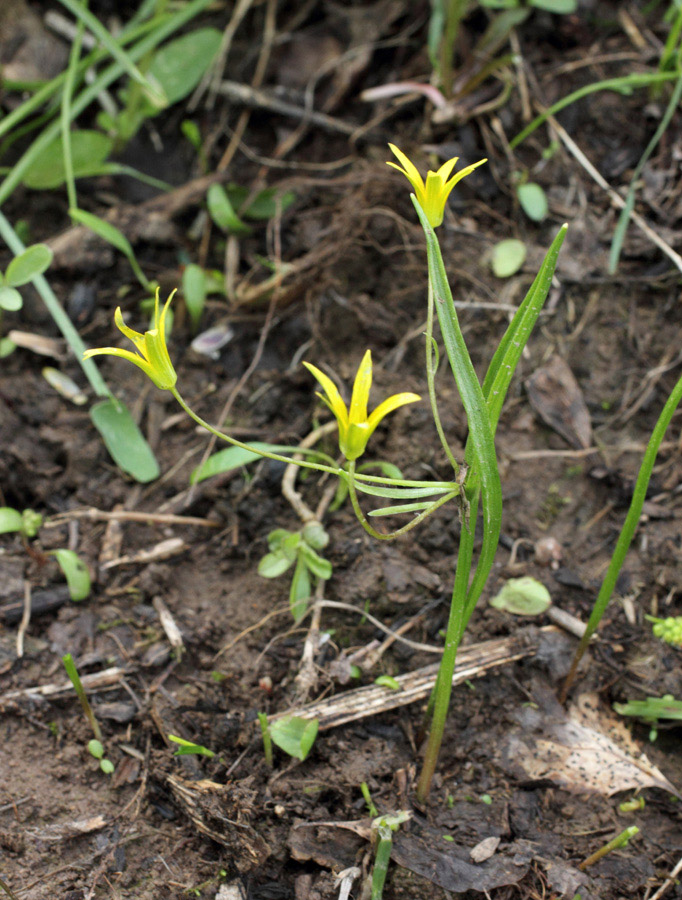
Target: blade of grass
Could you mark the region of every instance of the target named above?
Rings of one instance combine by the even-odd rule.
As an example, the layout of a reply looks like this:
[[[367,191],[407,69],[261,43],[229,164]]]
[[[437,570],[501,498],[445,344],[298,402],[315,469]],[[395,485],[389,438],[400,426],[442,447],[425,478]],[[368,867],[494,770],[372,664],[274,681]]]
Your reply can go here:
[[[548,117],[552,116],[569,105],[593,93],[603,90],[610,90],[615,92],[628,94],[634,89],[662,83],[679,78],[677,72],[663,73],[637,73],[617,78],[608,79],[585,86],[561,99],[536,118],[510,141],[510,148],[514,149],[540,126]]]
[[[87,8],[86,3],[82,3],[77,0],[58,0],[65,7],[79,20],[79,24],[86,26],[127,74],[136,82],[142,86],[154,104],[160,106],[166,105],[166,97],[160,94],[158,88],[151,84],[139,70],[135,64],[136,60],[126,53],[102,24]]]
[[[672,93],[664,114],[655,132],[643,153],[633,173],[624,206],[615,229],[609,256],[609,273],[614,275],[617,269],[625,237],[632,212],[634,207],[637,184],[643,168],[667,129],[682,97],[682,75],[680,75]]]

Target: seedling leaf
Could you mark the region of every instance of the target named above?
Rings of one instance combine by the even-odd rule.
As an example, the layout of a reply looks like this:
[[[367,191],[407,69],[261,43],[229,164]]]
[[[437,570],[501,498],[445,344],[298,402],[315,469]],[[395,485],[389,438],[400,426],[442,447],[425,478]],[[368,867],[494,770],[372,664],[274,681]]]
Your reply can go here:
[[[75,552],[64,548],[61,548],[50,552],[56,559],[66,579],[72,601],[80,601],[85,599],[89,596],[91,587],[91,580],[89,571],[86,565]]]
[[[308,720],[300,717],[293,716],[273,721],[269,727],[270,735],[273,742],[287,754],[302,761],[306,759],[314,743],[318,731],[319,723],[317,719]]]
[[[128,409],[123,403],[112,399],[102,401],[94,405],[90,411],[90,417],[115,463],[125,472],[141,483],[151,482],[159,476],[160,470],[153,452],[136,425]]]
[[[497,244],[494,248],[491,262],[492,270],[496,277],[501,278],[506,278],[510,277],[518,271],[525,261],[527,250],[523,242],[517,239],[507,239]]]
[[[549,592],[543,584],[528,575],[517,579],[509,579],[496,596],[490,600],[490,605],[497,609],[503,610],[517,615],[536,616],[541,614],[547,610],[551,604],[551,597]]]
[[[37,276],[45,272],[52,262],[53,254],[52,250],[45,244],[36,244],[28,248],[11,261],[5,273],[5,284],[10,288],[24,285]]]

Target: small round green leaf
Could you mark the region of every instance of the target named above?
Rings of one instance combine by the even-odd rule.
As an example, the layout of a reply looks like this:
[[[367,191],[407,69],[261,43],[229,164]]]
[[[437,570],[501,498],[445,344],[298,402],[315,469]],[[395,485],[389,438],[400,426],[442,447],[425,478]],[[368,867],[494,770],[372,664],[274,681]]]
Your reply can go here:
[[[46,244],[37,244],[29,247],[11,261],[5,273],[5,283],[11,287],[17,287],[27,283],[37,276],[45,272],[52,262],[53,256],[52,250]]]
[[[56,559],[66,579],[72,601],[79,601],[89,597],[91,585],[90,573],[84,562],[80,559],[76,553],[67,549],[61,548],[50,552]]]
[[[497,244],[494,248],[491,263],[493,273],[499,278],[507,278],[515,274],[521,267],[525,260],[527,252],[526,247],[523,242],[517,239],[507,239]]]
[[[548,203],[546,195],[543,189],[536,183],[531,182],[517,186],[517,195],[521,206],[528,217],[537,222],[541,221],[547,216],[548,210]]]
[[[23,306],[23,301],[20,293],[13,288],[5,286],[0,286],[0,308],[11,312],[18,311]]]
[[[551,604],[551,597],[546,587],[535,579],[529,576],[525,576],[520,578],[508,580],[499,593],[489,601],[492,607],[518,615],[535,616],[544,613]]]

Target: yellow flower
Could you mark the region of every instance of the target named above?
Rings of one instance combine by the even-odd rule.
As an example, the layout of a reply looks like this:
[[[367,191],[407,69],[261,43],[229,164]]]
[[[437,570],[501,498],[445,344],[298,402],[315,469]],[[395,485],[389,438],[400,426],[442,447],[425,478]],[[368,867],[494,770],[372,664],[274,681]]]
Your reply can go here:
[[[369,394],[372,382],[372,366],[371,351],[367,350],[360,364],[353,386],[350,408],[346,407],[334,382],[314,365],[304,362],[303,364],[317,380],[325,391],[326,396],[317,393],[330,409],[336,418],[339,426],[339,444],[341,451],[347,460],[352,461],[363,455],[369,439],[382,419],[391,412],[403,405],[420,400],[420,396],[413,393],[402,393],[394,395],[385,400],[368,416],[368,406]]]
[[[391,162],[386,163],[404,174],[414,189],[416,197],[432,227],[438,227],[443,221],[445,204],[454,186],[475,169],[488,160],[483,159],[463,169],[449,177],[459,158],[455,157],[444,163],[437,172],[429,171],[424,182],[417,169],[407,156],[394,145],[388,144],[391,150],[399,161],[401,165]]]
[[[152,329],[142,334],[126,326],[119,306],[115,312],[115,322],[120,331],[133,342],[138,352],[109,347],[87,350],[84,354],[84,359],[103,354],[121,357],[128,360],[143,370],[156,386],[163,390],[171,389],[176,383],[177,376],[169,356],[165,333],[165,321],[168,308],[175,293],[175,289],[170,295],[160,314],[159,311],[159,290],[157,287]]]

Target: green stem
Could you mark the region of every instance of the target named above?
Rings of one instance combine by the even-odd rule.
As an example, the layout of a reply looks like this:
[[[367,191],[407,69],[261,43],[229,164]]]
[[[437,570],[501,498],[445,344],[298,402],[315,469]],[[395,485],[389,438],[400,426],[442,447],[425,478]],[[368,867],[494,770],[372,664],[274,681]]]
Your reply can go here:
[[[426,343],[426,372],[429,398],[432,414],[437,432],[443,448],[456,474],[459,472],[459,465],[447,441],[439,414],[435,386],[435,374],[438,363],[434,361],[434,340],[433,335],[434,313],[434,295],[432,282],[429,278],[428,287],[428,301]]]
[[[352,507],[360,523],[367,533],[379,540],[392,540],[410,531],[418,525],[441,506],[458,495],[458,492],[450,492],[437,500],[421,513],[404,526],[387,534],[379,532],[369,523],[361,509],[355,486],[355,461],[348,463],[348,477],[347,481]]]
[[[86,348],[79,334],[43,275],[34,278],[32,282],[61,332],[80,364],[92,388],[98,396],[107,398],[111,397],[111,393],[95,364],[90,359],[84,360],[83,355]],[[0,211],[0,236],[15,255],[19,255],[26,249],[13,227]]]
[[[639,521],[658,450],[675,411],[682,400],[682,376],[671,392],[655,426],[647,446],[636,482],[630,507],[615,549],[585,630],[577,649],[569,672],[561,693],[561,702],[565,702],[574,679],[580,662],[591,638],[599,624],[610,600]]]
[[[466,600],[473,555],[473,528],[468,529],[463,526],[461,531],[455,578],[445,640],[445,646],[430,707],[433,712],[427,745],[417,787],[417,798],[422,803],[426,802],[438,760],[448,712],[458,648],[463,634],[466,622]]]
[[[81,52],[82,41],[85,28],[84,20],[80,17],[70,53],[64,88],[62,95],[61,112],[62,150],[69,208],[77,208],[77,200],[71,142],[71,102],[75,79]],[[87,0],[83,0],[83,6],[87,8]]]
[[[102,743],[102,733],[98,722],[91,707],[72,656],[71,654],[67,654],[62,657],[64,666],[80,702],[85,715],[93,731],[95,738]]]

